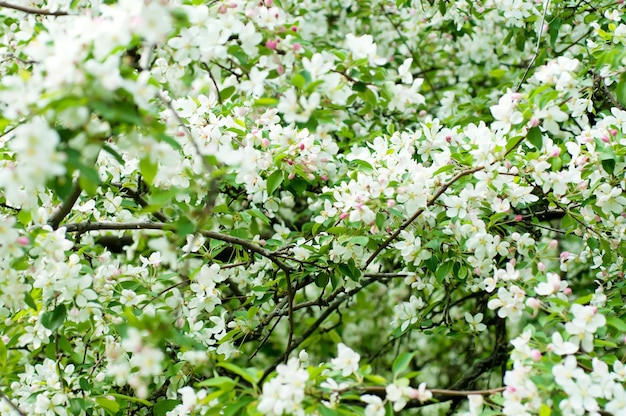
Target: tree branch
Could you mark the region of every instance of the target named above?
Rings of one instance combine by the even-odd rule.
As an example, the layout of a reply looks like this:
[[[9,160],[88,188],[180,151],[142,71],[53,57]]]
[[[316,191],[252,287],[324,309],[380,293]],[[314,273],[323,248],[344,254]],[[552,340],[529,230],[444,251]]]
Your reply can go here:
[[[82,191],[82,189],[77,180],[73,186],[72,192],[68,197],[61,205],[48,221],[48,223],[53,229],[57,229],[62,221],[71,211]]]
[[[425,210],[427,208],[434,204],[438,199],[448,188],[462,177],[484,169],[484,165],[476,168],[469,169],[461,172],[456,175],[446,183],[430,198],[425,207],[418,209],[415,214],[406,221],[389,237],[385,240],[367,260],[363,269],[366,269],[385,248],[405,229],[422,214]]]
[[[173,231],[176,229],[172,225],[163,223],[147,222],[134,222],[124,223],[102,222],[84,222],[80,223],[66,224],[66,232],[70,233],[73,232],[84,233],[88,231],[113,230],[152,230]],[[243,247],[248,250],[269,259],[280,269],[286,273],[290,272],[292,268],[280,260],[277,256],[265,249],[247,240],[237,237],[212,231],[198,231],[205,237],[225,242]]]
[[[71,15],[67,12],[63,11],[51,11],[44,9],[33,8],[19,5],[11,4],[4,1],[0,1],[0,7],[11,9],[23,12],[29,14],[37,15],[56,16],[54,17],[61,16],[66,16]]]
[[[5,391],[0,390],[0,399],[2,399],[6,401],[11,408],[21,416],[27,416],[26,413],[21,410],[4,392]]]

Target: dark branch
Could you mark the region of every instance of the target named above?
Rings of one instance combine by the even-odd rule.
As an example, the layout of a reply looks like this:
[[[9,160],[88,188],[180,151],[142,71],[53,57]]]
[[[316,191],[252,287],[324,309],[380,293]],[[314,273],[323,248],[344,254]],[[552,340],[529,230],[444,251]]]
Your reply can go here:
[[[4,1],[0,1],[0,7],[11,9],[23,12],[29,14],[38,15],[55,16],[66,16],[71,15],[67,12],[61,11],[51,11],[44,9],[33,8],[24,6],[11,4]]]
[[[72,192],[69,196],[61,205],[48,221],[48,223],[53,229],[57,229],[65,217],[70,213],[72,209],[79,197],[82,191],[82,189],[77,180],[73,186]]]
[[[434,196],[430,198],[426,205],[426,207],[418,209],[414,215],[406,221],[389,237],[385,240],[367,260],[363,269],[366,269],[375,259],[392,241],[396,239],[401,232],[405,229],[423,213],[425,209],[434,204],[445,191],[453,184],[461,178],[465,176],[484,169],[484,165],[476,168],[469,169],[461,172],[456,175],[441,187]]]

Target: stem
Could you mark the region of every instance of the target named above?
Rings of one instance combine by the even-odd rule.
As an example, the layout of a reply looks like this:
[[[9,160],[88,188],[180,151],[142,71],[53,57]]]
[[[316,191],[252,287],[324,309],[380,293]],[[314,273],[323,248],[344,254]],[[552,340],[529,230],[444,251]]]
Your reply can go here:
[[[33,8],[29,7],[11,4],[4,1],[0,1],[0,7],[2,7],[19,11],[29,14],[38,15],[55,16],[68,16],[69,14],[68,12],[60,11],[51,11],[44,9]]]
[[[73,186],[72,192],[67,199],[61,205],[48,221],[48,223],[53,229],[57,229],[64,218],[70,213],[72,209],[79,197],[82,191],[82,189],[77,180]]]
[[[389,237],[385,240],[367,260],[363,269],[366,269],[375,259],[391,242],[397,238],[397,236],[422,214],[425,210],[427,208],[434,204],[441,195],[453,184],[461,178],[465,176],[484,169],[484,166],[478,167],[466,170],[459,173],[441,187],[434,196],[430,198],[425,207],[418,209],[413,216],[412,216],[406,221]]]

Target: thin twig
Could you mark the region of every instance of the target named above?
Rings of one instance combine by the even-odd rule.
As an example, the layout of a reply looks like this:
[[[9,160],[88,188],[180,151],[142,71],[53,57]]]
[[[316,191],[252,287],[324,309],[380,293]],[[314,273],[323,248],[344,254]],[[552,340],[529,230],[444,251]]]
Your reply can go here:
[[[23,12],[29,14],[37,15],[56,16],[66,16],[71,15],[67,12],[63,11],[51,11],[44,9],[33,8],[25,6],[17,5],[9,3],[4,1],[0,1],[0,7],[11,9]]]
[[[543,33],[543,29],[548,8],[550,0],[546,0],[544,4],[544,8],[540,24],[538,37],[535,52],[523,75],[523,76],[516,88],[515,91],[519,91],[522,85],[525,81],[527,77],[530,70],[534,64],[535,61],[538,56],[540,48],[541,40]]]
[[[409,46],[405,36],[400,30],[400,27],[392,19],[388,12],[384,9],[384,5],[381,5],[382,12],[385,17],[390,23],[400,38],[402,42],[411,54],[414,62],[417,66],[423,75],[423,79],[430,88],[437,103],[441,105],[440,99],[433,84],[430,80],[425,69],[422,65],[416,54],[410,46]]]
[[[385,240],[367,260],[363,268],[366,269],[375,259],[391,242],[397,238],[399,234],[421,215],[425,210],[427,208],[434,204],[445,191],[453,184],[461,178],[465,176],[479,171],[484,169],[484,166],[481,166],[460,172],[447,182],[430,198],[425,207],[418,209],[413,216],[412,216],[407,220],[389,237]]]
[[[5,394],[3,390],[0,389],[0,399],[2,399],[6,401],[11,408],[21,416],[27,416],[25,412],[24,412]]]
[[[220,90],[214,77],[210,69],[207,64],[203,62],[201,65],[207,72],[215,88],[216,92],[217,99],[220,105],[224,104],[223,103],[220,94]]]
[[[103,222],[84,222],[80,223],[66,224],[66,232],[71,233],[75,232],[84,233],[88,231],[111,230],[151,230],[174,231],[174,226],[169,224],[152,222],[129,222],[125,223]],[[270,260],[280,269],[287,273],[291,271],[291,267],[284,263],[272,253],[265,249],[247,240],[233,236],[212,231],[204,230],[199,232],[205,237],[241,246]]]
[[[342,303],[372,283],[377,281],[373,279],[368,279],[363,281],[362,285],[347,292],[343,293],[335,299],[333,303],[325,310],[322,313],[313,324],[309,326],[305,332],[294,342],[292,344],[289,349],[284,352],[282,356],[277,358],[265,371],[258,383],[260,386],[264,381],[276,368],[276,367],[288,357],[291,352],[297,348],[305,341],[320,327],[322,323],[340,307]]]

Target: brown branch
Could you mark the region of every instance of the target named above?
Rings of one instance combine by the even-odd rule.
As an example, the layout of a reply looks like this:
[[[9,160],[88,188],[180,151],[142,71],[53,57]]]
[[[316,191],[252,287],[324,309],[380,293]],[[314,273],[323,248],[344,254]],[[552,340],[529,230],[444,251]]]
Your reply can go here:
[[[111,185],[118,188],[129,196],[139,205],[143,208],[148,207],[149,203],[144,199],[140,193],[119,183],[111,183]],[[164,214],[159,211],[152,212],[153,216],[160,221],[166,223],[170,221]]]
[[[73,186],[72,192],[68,197],[61,205],[48,221],[48,225],[50,225],[53,229],[57,229],[64,218],[70,213],[72,209],[79,197],[82,191],[82,189],[77,180]]]
[[[361,286],[353,289],[351,291],[340,293],[346,289],[340,288],[328,297],[332,297],[337,293],[337,297],[331,305],[325,310],[322,313],[312,325],[308,327],[306,331],[277,359],[266,369],[258,383],[260,386],[264,381],[275,369],[280,363],[285,361],[293,350],[294,350],[313,334],[329,316],[333,314],[341,305],[345,301],[369,285],[375,282],[377,280],[372,279],[370,280],[365,280]]]
[[[67,12],[63,11],[51,11],[44,9],[33,8],[19,5],[12,4],[4,1],[0,1],[0,8],[6,8],[10,9],[15,10],[29,14],[37,15],[56,16],[54,17],[61,16],[66,16],[71,15]]]
[[[484,165],[479,167],[473,168],[460,172],[447,182],[430,198],[425,207],[418,209],[413,216],[412,216],[406,221],[389,237],[385,240],[367,260],[363,268],[366,269],[375,259],[391,242],[397,238],[399,234],[421,215],[425,210],[427,208],[434,204],[445,191],[453,184],[461,178],[465,176],[479,171],[484,169]]]
[[[174,231],[175,229],[173,225],[163,223],[147,222],[132,222],[124,223],[102,222],[84,222],[80,223],[66,224],[66,232],[70,233],[73,232],[84,233],[88,231],[113,230],[151,230]],[[247,240],[237,237],[212,231],[198,231],[205,237],[241,246],[250,251],[258,254],[270,260],[280,269],[287,273],[291,272],[292,268],[283,262],[272,253],[265,249]]]
[[[203,62],[202,64],[201,62],[202,67],[207,71],[216,91],[217,100],[221,106],[223,103],[220,94],[220,90],[214,77],[210,69],[207,64]]]
[[[441,102],[434,85],[429,78],[425,69],[418,58],[418,55],[414,51],[408,44],[407,40],[403,33],[401,32],[399,26],[392,19],[388,12],[385,10],[384,5],[381,5],[381,9],[384,17],[389,21],[400,38],[402,42],[411,54],[413,61],[417,66],[423,75],[423,79],[429,87],[432,92],[435,99],[440,106]]]
[[[5,394],[3,390],[0,390],[0,399],[1,399],[5,400],[8,404],[15,412],[21,416],[27,416],[25,412],[24,412]]]
[[[530,70],[534,64],[537,57],[538,57],[541,43],[541,38],[543,34],[543,30],[547,11],[549,6],[550,0],[545,0],[543,13],[539,29],[538,37],[535,51],[532,58],[515,90],[516,92],[519,91],[522,85],[525,81],[527,77]]]

